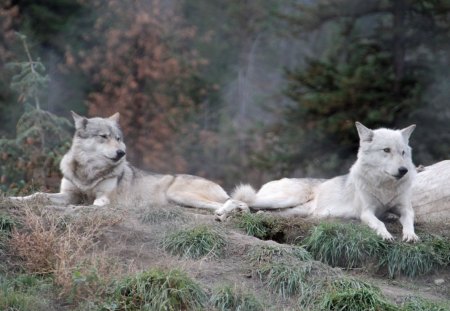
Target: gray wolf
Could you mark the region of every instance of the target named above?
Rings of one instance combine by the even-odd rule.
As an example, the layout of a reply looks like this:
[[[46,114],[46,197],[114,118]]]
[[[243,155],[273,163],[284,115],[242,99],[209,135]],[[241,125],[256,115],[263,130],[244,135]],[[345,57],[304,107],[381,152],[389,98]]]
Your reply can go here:
[[[65,154],[60,163],[60,169],[63,175],[59,193],[37,193],[24,197],[10,197],[14,201],[25,201],[39,199],[58,205],[70,205],[86,203],[98,206],[103,206],[113,202],[122,203],[137,199],[154,204],[163,204],[172,203],[188,207],[216,210],[224,207],[228,209],[248,209],[246,204],[232,199],[220,185],[203,178],[190,175],[167,175],[146,173],[130,165],[126,158],[126,148],[119,125],[119,112],[108,118],[88,118],[80,116],[72,112],[75,125],[75,132],[70,150]]]
[[[284,215],[299,215],[304,217],[358,219],[365,223],[384,239],[389,240],[393,239],[392,235],[388,232],[383,222],[379,219],[389,211],[398,215],[403,228],[403,241],[415,241],[419,239],[414,230],[414,212],[411,202],[411,193],[412,185],[416,175],[416,171],[411,158],[411,149],[408,144],[410,136],[414,129],[415,124],[401,130],[395,130],[383,128],[372,130],[360,123],[356,122],[360,143],[356,161],[351,168],[349,174],[326,180],[292,179],[286,178],[269,182],[257,192],[249,185],[239,185],[231,196],[247,203],[251,209],[276,211]],[[216,211],[217,218],[222,219],[226,217],[229,212],[226,206]]]

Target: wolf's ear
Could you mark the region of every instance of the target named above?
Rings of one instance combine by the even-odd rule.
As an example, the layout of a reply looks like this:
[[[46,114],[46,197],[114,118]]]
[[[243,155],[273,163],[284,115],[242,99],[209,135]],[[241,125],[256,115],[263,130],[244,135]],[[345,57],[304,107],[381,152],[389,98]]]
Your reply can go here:
[[[109,117],[108,119],[116,123],[119,123],[120,114],[121,113],[117,112],[116,113]]]
[[[411,135],[414,130],[416,126],[414,123],[413,125],[411,125],[401,130],[401,133],[405,141],[408,142],[409,140],[410,135]]]
[[[77,129],[85,129],[88,122],[88,119],[79,115],[73,111],[71,111],[72,116],[74,120],[76,130]]]
[[[359,122],[355,122],[355,123],[358,133],[360,140],[366,142],[371,142],[373,138],[373,134],[374,135],[372,130],[366,127],[362,124]]]

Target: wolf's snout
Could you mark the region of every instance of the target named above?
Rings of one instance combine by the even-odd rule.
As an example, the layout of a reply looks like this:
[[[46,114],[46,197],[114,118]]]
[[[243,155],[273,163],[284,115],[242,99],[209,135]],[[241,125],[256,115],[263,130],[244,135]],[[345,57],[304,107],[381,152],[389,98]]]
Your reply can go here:
[[[118,160],[122,158],[126,154],[125,151],[121,150],[117,150],[116,152],[116,156],[115,159]]]
[[[398,170],[398,178],[400,178],[404,176],[408,171],[408,169],[407,168],[402,166],[402,168],[401,166]]]

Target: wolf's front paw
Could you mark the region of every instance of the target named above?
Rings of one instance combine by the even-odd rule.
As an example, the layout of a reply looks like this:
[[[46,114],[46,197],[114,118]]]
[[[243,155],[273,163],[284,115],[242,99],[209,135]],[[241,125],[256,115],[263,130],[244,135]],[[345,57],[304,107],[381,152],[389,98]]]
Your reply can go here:
[[[403,233],[403,236],[402,241],[407,242],[417,242],[421,239],[413,232],[411,233]]]
[[[393,241],[394,239],[394,238],[387,230],[385,231],[380,231],[376,233],[384,240],[387,241]]]
[[[110,200],[106,197],[99,197],[101,198],[97,198],[93,203],[93,205],[98,206],[104,206],[110,203]]]

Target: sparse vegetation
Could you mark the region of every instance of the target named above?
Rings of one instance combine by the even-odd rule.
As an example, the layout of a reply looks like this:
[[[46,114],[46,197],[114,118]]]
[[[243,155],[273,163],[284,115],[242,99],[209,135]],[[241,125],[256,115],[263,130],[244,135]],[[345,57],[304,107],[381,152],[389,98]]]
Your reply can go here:
[[[21,228],[12,231],[8,244],[8,249],[17,267],[28,273],[52,276],[56,285],[60,286],[61,292],[64,296],[84,295],[95,294],[94,286],[100,282],[87,281],[83,283],[79,282],[83,277],[94,276],[93,271],[96,271],[95,278],[105,277],[106,279],[111,278],[111,270],[117,268],[115,264],[107,259],[95,247],[96,241],[105,227],[113,225],[119,221],[119,216],[107,215],[100,212],[87,215],[80,215],[75,219],[69,219],[49,211],[36,211],[25,207],[21,221]]]
[[[246,293],[241,290],[234,287],[234,288],[228,285],[226,285],[215,289],[211,297],[210,302],[217,310],[222,311],[257,311],[264,310],[263,304],[253,295],[249,293]]]
[[[312,259],[312,257],[303,247],[295,246],[267,246],[256,246],[251,249],[247,257],[248,257],[249,261],[256,265],[260,264],[273,262],[281,260],[284,258],[295,258],[302,261],[307,261]]]
[[[156,206],[150,206],[143,209],[140,214],[139,219],[142,223],[151,224],[156,224],[164,222],[175,221],[185,221],[187,217],[180,210],[173,208],[162,207]]]
[[[112,297],[108,303],[102,309],[120,311],[157,310],[198,310],[204,305],[207,299],[206,294],[201,287],[186,274],[178,270],[169,270],[151,269],[126,278],[117,283]]]
[[[0,275],[0,310],[11,311],[49,311],[54,310],[48,298],[51,286],[51,281],[45,279],[41,279],[35,276],[27,275],[16,275],[10,278]]]
[[[416,297],[409,297],[403,304],[401,310],[402,311],[446,311],[450,310],[450,304],[449,302],[445,303],[433,302],[422,298]]]
[[[226,243],[224,235],[217,229],[205,225],[201,225],[192,228],[180,230],[167,235],[162,244],[165,250],[174,255],[178,255],[187,258],[197,259],[203,257],[218,257],[222,255]]]

